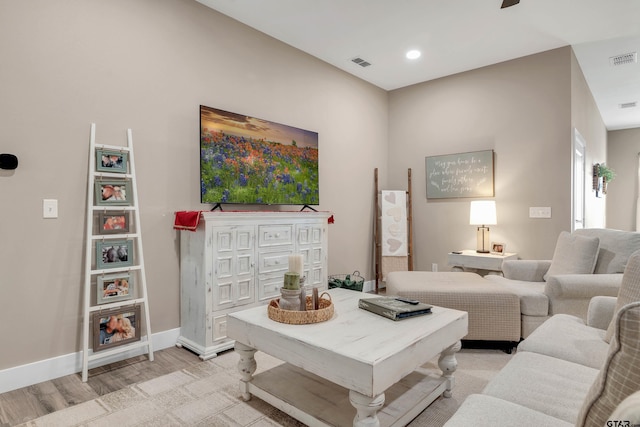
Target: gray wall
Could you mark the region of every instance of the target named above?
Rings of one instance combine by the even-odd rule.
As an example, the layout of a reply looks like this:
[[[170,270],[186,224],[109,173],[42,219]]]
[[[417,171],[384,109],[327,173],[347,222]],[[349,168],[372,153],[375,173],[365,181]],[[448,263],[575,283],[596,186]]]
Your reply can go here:
[[[395,189],[405,188],[406,168],[412,168],[414,179],[415,269],[431,271],[432,263],[438,263],[440,271],[446,269],[446,255],[449,251],[475,247],[476,227],[469,224],[469,199],[426,199],[425,157],[453,153],[491,149],[495,150],[495,197],[497,208],[498,224],[491,227],[491,240],[506,243],[507,252],[518,252],[521,258],[536,259],[551,259],[559,231],[571,228],[571,144],[573,121],[593,119],[602,131],[585,132],[590,139],[592,134],[607,135],[596,109],[581,111],[585,107],[574,99],[581,99],[587,105],[594,105],[586,85],[571,82],[576,76],[571,48],[565,47],[400,89],[390,92],[389,185]],[[549,205],[552,209],[552,219],[529,219],[529,207]],[[572,118],[572,105],[575,101],[580,111],[578,119]],[[592,142],[605,147],[606,139]]]
[[[14,174],[4,171],[0,177],[0,312],[4,326],[1,333],[0,370],[81,350],[82,276],[90,123],[96,122],[98,143],[125,145],[127,127],[133,131],[143,238],[153,332],[179,328],[179,234],[172,229],[174,211],[212,207],[199,204],[199,138],[198,105],[203,104],[319,132],[321,210],[333,210],[336,223],[330,226],[330,273],[371,270],[370,238],[374,167],[386,168],[388,93],[190,0],[80,0],[60,2],[37,0],[28,2],[0,2],[0,83],[0,152],[17,154],[21,164]],[[42,198],[59,199],[59,219],[42,219]]]
[[[571,88],[571,118],[572,128],[578,131],[586,143],[585,152],[585,170],[586,174],[585,185],[585,228],[602,228],[607,226],[606,215],[606,200],[602,198],[597,198],[593,189],[592,174],[593,164],[606,162],[607,154],[607,132],[601,118],[595,102],[573,52],[571,56],[571,71],[572,75]]]
[[[444,271],[447,251],[475,246],[475,227],[468,225],[469,200],[427,201],[425,197],[424,156],[485,149],[496,150],[496,195],[499,224],[492,228],[492,237],[525,258],[550,257],[559,231],[570,228],[570,145],[573,122],[573,92],[585,90],[573,83],[575,71],[570,48],[559,49],[387,93],[190,0],[72,0],[65,2],[34,0],[27,2],[0,2],[0,39],[2,95],[0,99],[0,152],[16,153],[21,165],[15,172],[0,171],[0,290],[0,311],[5,326],[1,335],[0,370],[81,350],[82,270],[90,122],[96,122],[98,142],[119,145],[125,142],[127,128],[133,129],[141,216],[153,332],[179,328],[179,296],[178,233],[172,229],[174,211],[210,208],[199,204],[198,169],[198,104],[203,104],[320,132],[320,209],[333,211],[336,223],[329,227],[329,273],[343,273],[358,269],[372,280],[373,169],[379,167],[382,189],[405,189],[407,167],[413,168],[416,269],[428,269],[436,261]],[[60,219],[41,219],[43,198],[59,199]],[[528,219],[528,206],[552,206],[552,220]]]
[[[636,231],[636,202],[638,198],[638,157],[640,153],[640,128],[611,131],[608,137],[607,164],[616,172],[616,177],[607,187],[606,201],[607,205],[607,223],[610,228],[632,231]]]

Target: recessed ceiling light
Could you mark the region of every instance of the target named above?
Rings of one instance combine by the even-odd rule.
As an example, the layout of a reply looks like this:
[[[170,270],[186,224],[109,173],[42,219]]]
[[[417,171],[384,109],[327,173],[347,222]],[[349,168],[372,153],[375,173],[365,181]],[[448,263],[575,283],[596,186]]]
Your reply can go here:
[[[406,53],[406,57],[409,59],[416,59],[420,57],[421,56],[421,52],[417,50],[411,50]]]

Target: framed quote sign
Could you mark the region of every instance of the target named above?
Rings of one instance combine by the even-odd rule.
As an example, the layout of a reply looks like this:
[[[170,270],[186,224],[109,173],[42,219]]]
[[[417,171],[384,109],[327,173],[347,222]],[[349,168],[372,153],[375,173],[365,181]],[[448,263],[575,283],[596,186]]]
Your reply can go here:
[[[425,157],[426,169],[426,195],[428,199],[480,197],[494,197],[494,150],[487,150],[446,155]]]

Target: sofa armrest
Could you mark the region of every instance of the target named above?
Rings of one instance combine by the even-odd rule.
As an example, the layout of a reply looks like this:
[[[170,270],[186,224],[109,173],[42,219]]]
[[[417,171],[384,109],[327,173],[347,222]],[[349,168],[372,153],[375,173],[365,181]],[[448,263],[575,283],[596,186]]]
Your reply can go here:
[[[544,292],[547,296],[549,301],[549,314],[553,315],[561,313],[573,315],[583,319],[586,321],[587,317],[589,304],[592,297],[599,296],[617,296],[622,280],[623,273],[615,274],[572,274],[547,276]]]
[[[504,277],[508,279],[535,282],[543,282],[544,280],[543,276],[548,270],[551,264],[551,260],[505,260],[502,264],[502,269]]]
[[[546,281],[545,292],[549,298],[555,298],[590,299],[595,296],[617,296],[622,282],[623,274],[618,273],[614,274],[572,274],[548,276]]]
[[[636,391],[628,396],[616,407],[611,415],[608,419],[607,425],[615,425],[616,422],[620,423],[620,420],[624,420],[621,425],[626,425],[635,426],[640,425],[640,391]]]
[[[608,327],[614,315],[617,299],[616,297],[608,296],[597,296],[592,298],[589,304],[587,315],[587,325],[596,328],[606,330]]]

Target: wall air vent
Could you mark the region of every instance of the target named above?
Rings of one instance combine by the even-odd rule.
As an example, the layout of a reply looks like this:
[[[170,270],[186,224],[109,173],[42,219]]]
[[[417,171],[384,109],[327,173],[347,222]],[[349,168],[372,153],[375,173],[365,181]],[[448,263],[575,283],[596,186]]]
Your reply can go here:
[[[355,57],[357,58],[353,58],[351,61],[361,66],[362,67],[367,67],[371,65],[371,63],[359,57]]]
[[[615,66],[637,63],[637,52],[631,52],[633,53],[628,53],[611,57],[609,58],[610,60],[610,65]]]
[[[630,102],[618,104],[620,109],[633,108],[637,106],[637,101],[633,101],[635,102]]]

